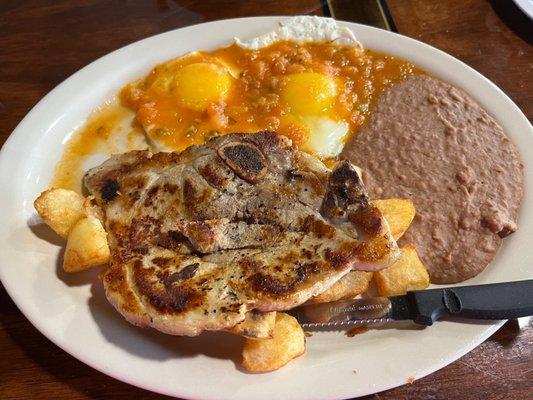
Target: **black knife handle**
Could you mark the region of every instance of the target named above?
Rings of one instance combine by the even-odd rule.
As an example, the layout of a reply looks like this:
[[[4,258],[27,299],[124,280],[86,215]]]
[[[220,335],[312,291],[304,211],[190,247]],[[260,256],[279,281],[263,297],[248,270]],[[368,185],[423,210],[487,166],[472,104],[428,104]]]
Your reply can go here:
[[[424,325],[431,325],[445,314],[466,318],[495,320],[521,317],[533,315],[533,279],[524,281],[456,287],[407,292],[407,297],[412,317],[415,322]]]

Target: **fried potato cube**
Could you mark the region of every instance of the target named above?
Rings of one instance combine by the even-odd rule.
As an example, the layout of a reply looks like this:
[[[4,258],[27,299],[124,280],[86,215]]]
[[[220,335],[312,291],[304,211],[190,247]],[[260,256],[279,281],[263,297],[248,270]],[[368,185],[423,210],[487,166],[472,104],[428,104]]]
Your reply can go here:
[[[250,338],[261,339],[272,338],[276,319],[276,312],[261,312],[253,310],[247,313],[245,320],[228,330],[228,332]]]
[[[242,352],[244,369],[251,372],[269,372],[280,368],[286,364],[291,360],[301,355],[305,352],[305,336],[303,330],[294,317],[284,313],[278,312],[276,315],[273,337],[269,339],[246,339]]]
[[[323,303],[345,299],[355,298],[358,295],[367,291],[373,275],[373,272],[359,271],[351,271],[335,283],[330,288],[309,300],[308,303],[314,304],[317,303]]]
[[[66,272],[77,272],[104,264],[109,261],[110,253],[109,247],[107,241],[107,235],[99,219],[95,216],[89,215],[78,220],[69,232],[64,256],[63,267]]]
[[[392,198],[394,199],[375,200],[371,203],[376,206],[381,212],[388,223],[393,237],[397,240],[404,234],[412,222],[415,215],[415,208],[413,202],[407,199]]]
[[[48,225],[59,235],[68,240],[63,261],[63,267],[66,272],[76,272],[107,263],[110,256],[110,252],[107,241],[107,234],[102,225],[102,211],[92,203],[93,197],[85,198],[76,192],[60,188],[52,188],[43,192],[34,202],[34,206],[43,221]]]
[[[34,202],[34,206],[38,213],[45,223],[53,229],[57,234],[66,239],[71,228],[76,222],[84,216],[84,197],[74,191],[58,188],[52,188],[43,192]]]
[[[408,291],[426,289],[429,285],[429,275],[426,268],[419,258],[414,246],[408,244],[403,247],[400,258],[388,268],[375,272],[374,277],[379,295],[382,296],[389,296],[405,294]]]

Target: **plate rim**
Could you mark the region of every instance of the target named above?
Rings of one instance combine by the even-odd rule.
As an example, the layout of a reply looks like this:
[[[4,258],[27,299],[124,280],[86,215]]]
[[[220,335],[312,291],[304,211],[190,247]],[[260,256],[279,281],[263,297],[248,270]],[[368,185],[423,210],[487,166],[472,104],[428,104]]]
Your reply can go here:
[[[273,23],[288,18],[287,16],[263,16],[259,17],[234,18],[200,23],[171,30],[144,38],[121,47],[97,59],[75,72],[50,91],[35,105],[31,109],[19,123],[2,146],[0,153],[0,177],[4,175],[6,160],[8,156],[8,152],[24,134],[25,125],[32,120],[33,116],[39,113],[44,104],[57,93],[90,69],[104,60],[117,55],[122,52],[137,46],[142,42],[158,39],[166,35],[174,34],[178,31],[193,29],[203,26],[222,24],[238,21],[242,22],[247,21],[251,23],[256,20],[269,21]],[[160,387],[156,387],[146,384],[142,384],[90,360],[59,340],[30,312],[22,300],[5,283],[5,278],[2,266],[5,260],[0,255],[0,278],[7,293],[23,314],[38,331],[60,348],[91,367],[123,382],[151,391],[172,396],[186,396],[191,399],[190,394],[178,394],[173,391],[167,391]],[[491,325],[487,325],[482,333],[477,336],[475,340],[467,343],[461,348],[449,353],[449,357],[443,358],[440,363],[435,364],[415,377],[418,379],[428,375],[448,365],[473,349],[485,340],[501,326],[506,321],[495,321]],[[530,123],[517,105],[495,84],[466,64],[447,53],[423,42],[394,32],[385,31],[387,35],[391,34],[405,40],[415,42],[417,46],[422,46],[449,58],[455,63],[473,72],[499,92],[522,119]],[[381,29],[351,22],[336,20],[341,24],[354,25],[376,31],[382,31]],[[405,383],[392,382],[391,384],[380,387],[379,391],[387,390]]]
[[[530,0],[513,0],[513,1],[523,14],[525,14],[529,19],[533,21],[533,2]]]

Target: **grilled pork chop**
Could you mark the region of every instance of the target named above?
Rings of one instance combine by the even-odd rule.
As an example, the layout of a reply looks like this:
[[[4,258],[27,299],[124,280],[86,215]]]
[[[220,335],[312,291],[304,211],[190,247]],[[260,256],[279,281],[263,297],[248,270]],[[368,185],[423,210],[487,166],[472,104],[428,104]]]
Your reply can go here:
[[[331,171],[317,159],[292,147],[290,140],[273,132],[262,132],[254,134],[233,134],[212,139],[203,146],[193,146],[180,153],[150,153],[146,151],[135,151],[116,156],[86,174],[84,183],[105,213],[105,222],[111,253],[111,264],[102,276],[109,301],[133,324],[152,327],[170,334],[194,336],[205,330],[224,330],[244,320],[246,311],[254,310],[266,312],[293,308],[328,288],[352,269],[375,270],[388,266],[398,256],[398,248],[380,212],[369,203],[368,196],[354,167],[347,162],[341,162]]]

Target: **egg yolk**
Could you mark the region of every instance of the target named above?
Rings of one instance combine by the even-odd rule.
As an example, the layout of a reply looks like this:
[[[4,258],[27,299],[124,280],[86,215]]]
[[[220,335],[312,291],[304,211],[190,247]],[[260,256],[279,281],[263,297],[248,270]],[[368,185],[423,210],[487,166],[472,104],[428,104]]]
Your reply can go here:
[[[199,111],[205,110],[211,103],[220,101],[226,98],[229,92],[231,85],[231,76],[225,68],[212,63],[194,63],[185,66],[178,70],[174,78],[175,92],[178,99],[185,107]]]
[[[286,78],[285,85],[281,94],[282,99],[287,103],[292,113],[301,114],[317,114],[322,112],[329,108],[333,104],[336,93],[336,89],[334,81],[327,76],[319,73],[311,72],[305,72],[288,75]]]

